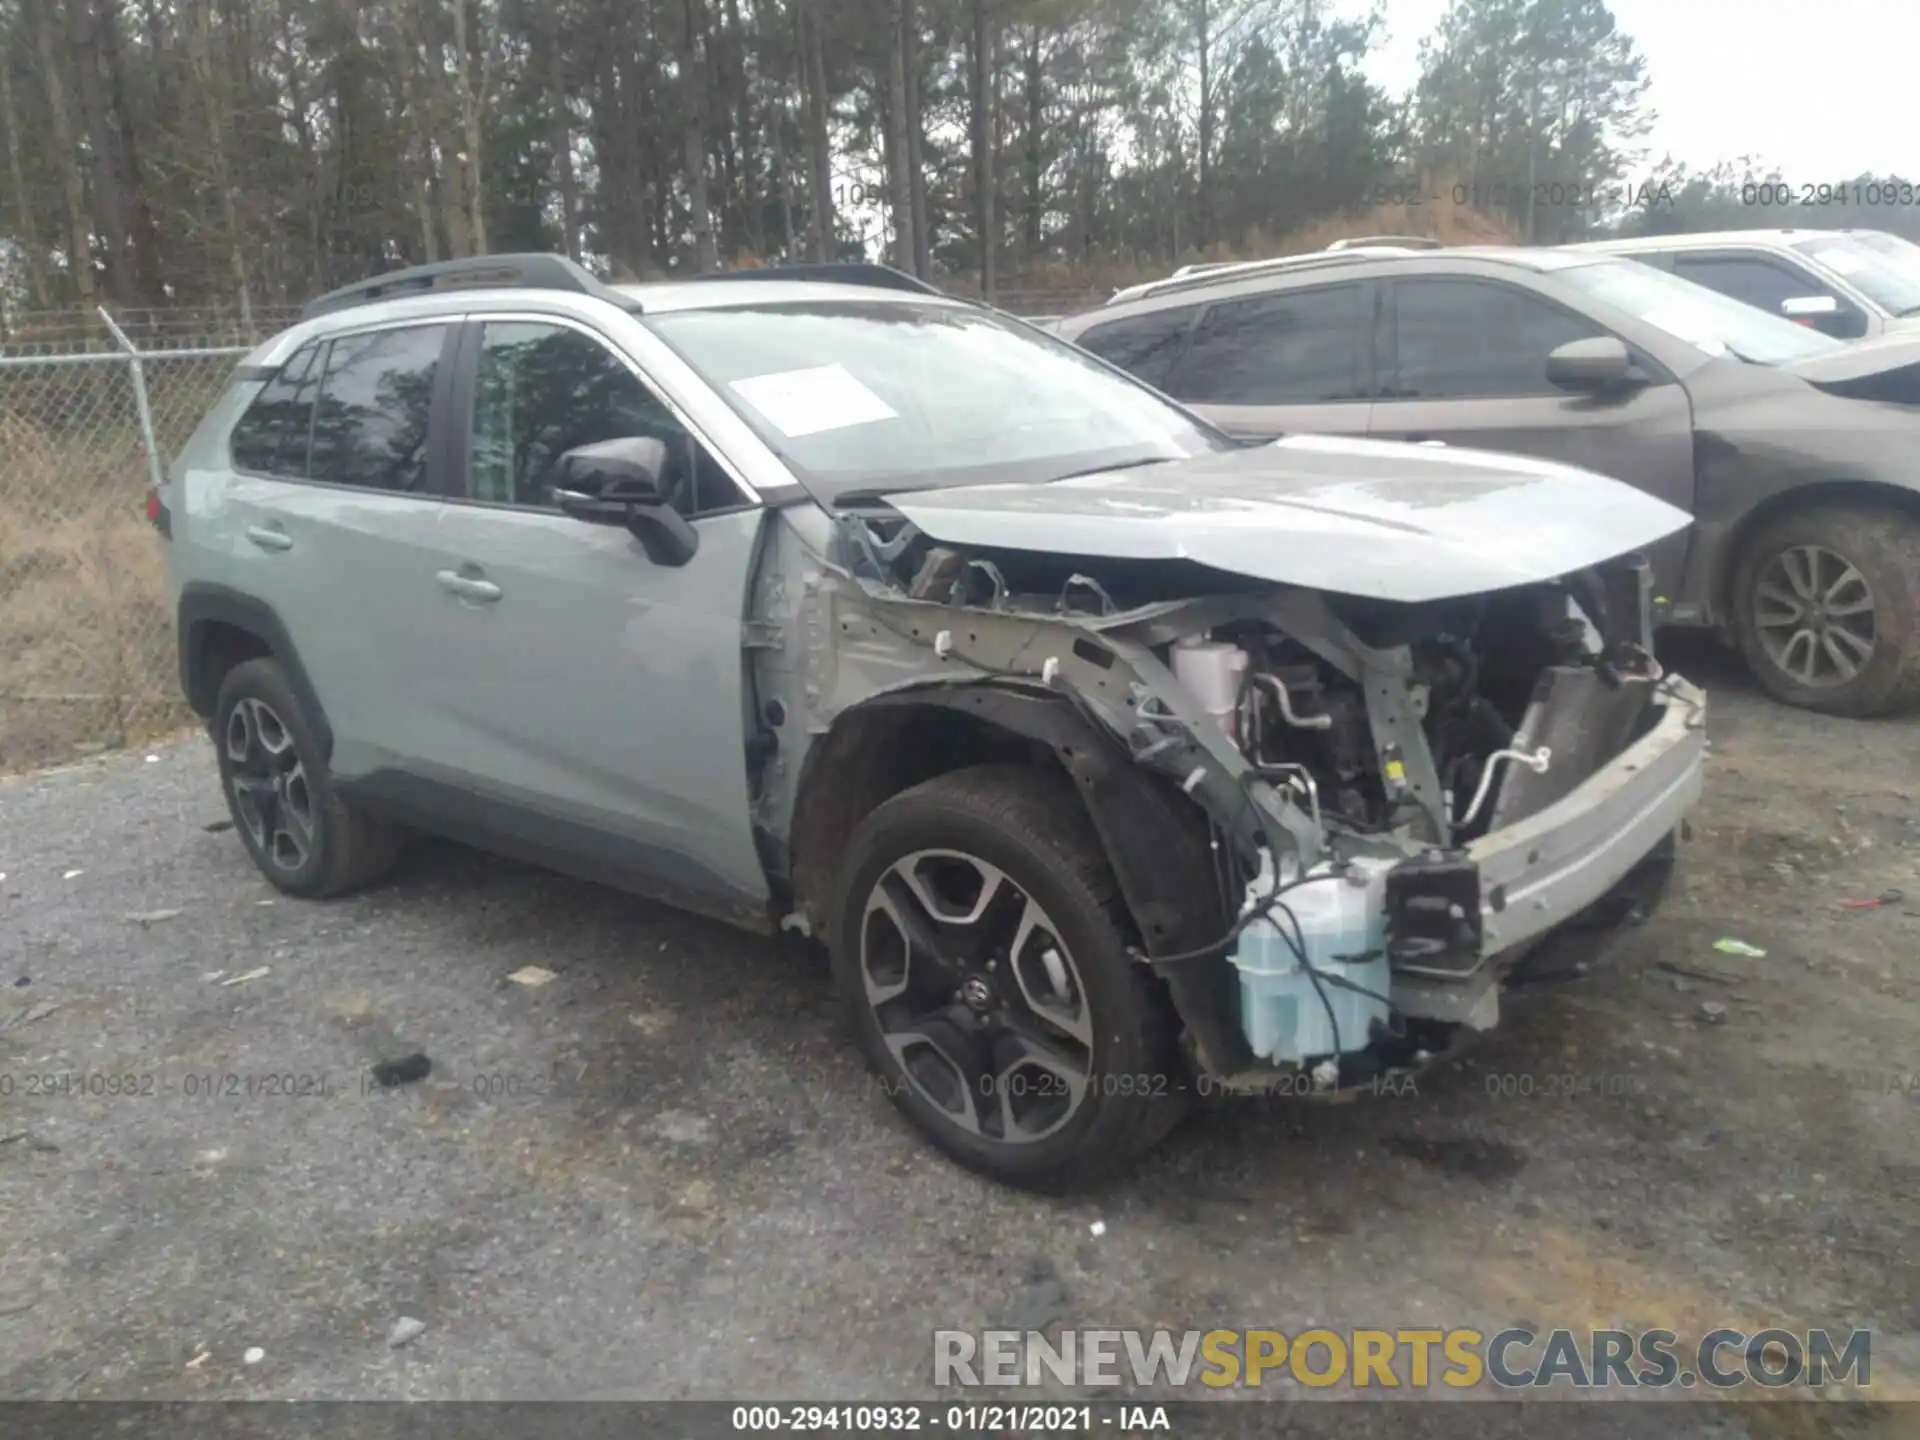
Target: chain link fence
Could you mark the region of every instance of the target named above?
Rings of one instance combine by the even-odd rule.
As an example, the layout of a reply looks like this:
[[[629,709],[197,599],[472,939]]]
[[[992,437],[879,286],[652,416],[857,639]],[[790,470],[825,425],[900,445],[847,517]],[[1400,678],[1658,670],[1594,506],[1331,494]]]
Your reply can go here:
[[[146,517],[146,494],[230,379],[237,360],[251,348],[236,326],[208,326],[196,335],[182,316],[164,328],[137,323],[138,341],[104,312],[87,328],[70,315],[33,324],[12,323],[0,347],[0,771],[57,762],[173,729],[190,718],[179,695],[173,621],[166,599],[163,544]]]

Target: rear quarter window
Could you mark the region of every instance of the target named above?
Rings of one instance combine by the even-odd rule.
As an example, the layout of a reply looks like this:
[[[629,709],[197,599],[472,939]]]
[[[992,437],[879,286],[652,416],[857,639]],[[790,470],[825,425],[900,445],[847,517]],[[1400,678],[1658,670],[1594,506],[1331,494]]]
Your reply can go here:
[[[318,357],[323,346],[317,341],[296,352],[273,378],[269,379],[233,427],[229,442],[232,465],[238,470],[303,479],[307,475],[308,445],[314,399],[318,381]]]
[[[1082,334],[1075,344],[1161,390],[1165,390],[1185,345],[1188,332],[1200,307],[1196,305],[1160,310],[1096,325]]]

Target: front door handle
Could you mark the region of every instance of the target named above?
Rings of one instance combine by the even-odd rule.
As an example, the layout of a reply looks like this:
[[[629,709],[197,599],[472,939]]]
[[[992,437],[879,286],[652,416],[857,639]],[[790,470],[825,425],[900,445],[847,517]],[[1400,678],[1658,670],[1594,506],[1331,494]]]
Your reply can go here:
[[[250,541],[260,548],[275,551],[284,551],[292,549],[293,539],[282,530],[265,526],[250,525],[245,528],[245,534]]]
[[[437,571],[436,579],[442,588],[464,599],[487,602],[497,601],[502,595],[501,587],[491,582],[451,570]]]

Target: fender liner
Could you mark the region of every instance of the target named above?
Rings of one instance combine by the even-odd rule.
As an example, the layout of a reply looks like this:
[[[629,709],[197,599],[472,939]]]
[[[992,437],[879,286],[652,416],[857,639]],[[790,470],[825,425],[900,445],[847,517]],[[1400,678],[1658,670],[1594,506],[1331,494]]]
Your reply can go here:
[[[225,585],[196,581],[183,584],[177,607],[179,665],[182,690],[196,714],[211,720],[218,684],[208,685],[205,664],[211,624],[225,624],[252,635],[262,642],[286,673],[290,685],[306,713],[310,728],[325,757],[330,757],[333,741],[331,726],[286,627],[274,609],[264,601]]]
[[[1128,908],[1137,923],[1148,959],[1200,949],[1218,941],[1231,921],[1223,911],[1205,811],[1169,781],[1137,764],[1100,726],[1060,692],[977,684],[916,686],[876,696],[855,708],[938,706],[969,714],[1050,747],[1077,789],[1103,845]],[[1198,1059],[1211,1074],[1227,1075],[1253,1062],[1238,1020],[1237,984],[1230,965],[1217,956],[1201,961],[1153,964],[1193,1042]]]

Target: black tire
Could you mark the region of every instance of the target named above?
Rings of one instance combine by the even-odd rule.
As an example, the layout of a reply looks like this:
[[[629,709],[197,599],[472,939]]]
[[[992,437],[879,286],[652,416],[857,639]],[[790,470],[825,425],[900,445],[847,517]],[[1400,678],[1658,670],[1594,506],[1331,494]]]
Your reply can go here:
[[[1736,638],[1757,680],[1771,696],[1788,704],[1838,716],[1867,717],[1908,709],[1920,701],[1920,519],[1891,508],[1835,504],[1790,512],[1767,520],[1742,549],[1734,576],[1732,617]],[[1853,568],[1863,580],[1872,606],[1867,624],[1871,653],[1859,657],[1858,640],[1836,632],[1831,643],[1845,654],[1856,656],[1857,673],[1844,675],[1826,654],[1812,654],[1814,645],[1825,646],[1827,628],[1861,634],[1861,616],[1822,609],[1808,627],[1780,618],[1795,613],[1775,598],[1805,570],[1809,547]],[[1807,628],[1806,648],[1784,649],[1783,639]],[[1809,587],[1818,591],[1835,571],[1828,567]],[[1859,590],[1850,584],[1834,603],[1847,603]]]
[[[1172,1011],[1159,981],[1127,951],[1131,926],[1101,844],[1075,792],[1064,777],[1028,766],[980,766],[943,775],[908,790],[875,809],[855,835],[841,867],[830,944],[834,977],[858,1045],[895,1103],[939,1148],[969,1168],[1021,1187],[1057,1191],[1091,1183],[1123,1166],[1172,1130],[1186,1109],[1191,1087],[1175,1043]],[[1050,1132],[1014,1141],[970,1129],[939,1105],[913,1079],[884,1036],[879,1008],[869,1000],[862,944],[869,931],[868,901],[896,864],[927,850],[960,852],[998,870],[1038,906],[1073,966],[1074,993],[1089,1036],[1087,1082],[1074,1108]],[[1013,996],[1008,980],[1019,960],[1010,950],[1001,985]]]
[[[240,838],[263,875],[281,891],[304,898],[327,898],[362,887],[389,873],[401,852],[403,832],[348,805],[336,792],[305,712],[276,660],[263,658],[246,661],[228,672],[219,688],[211,724],[222,788]]]

